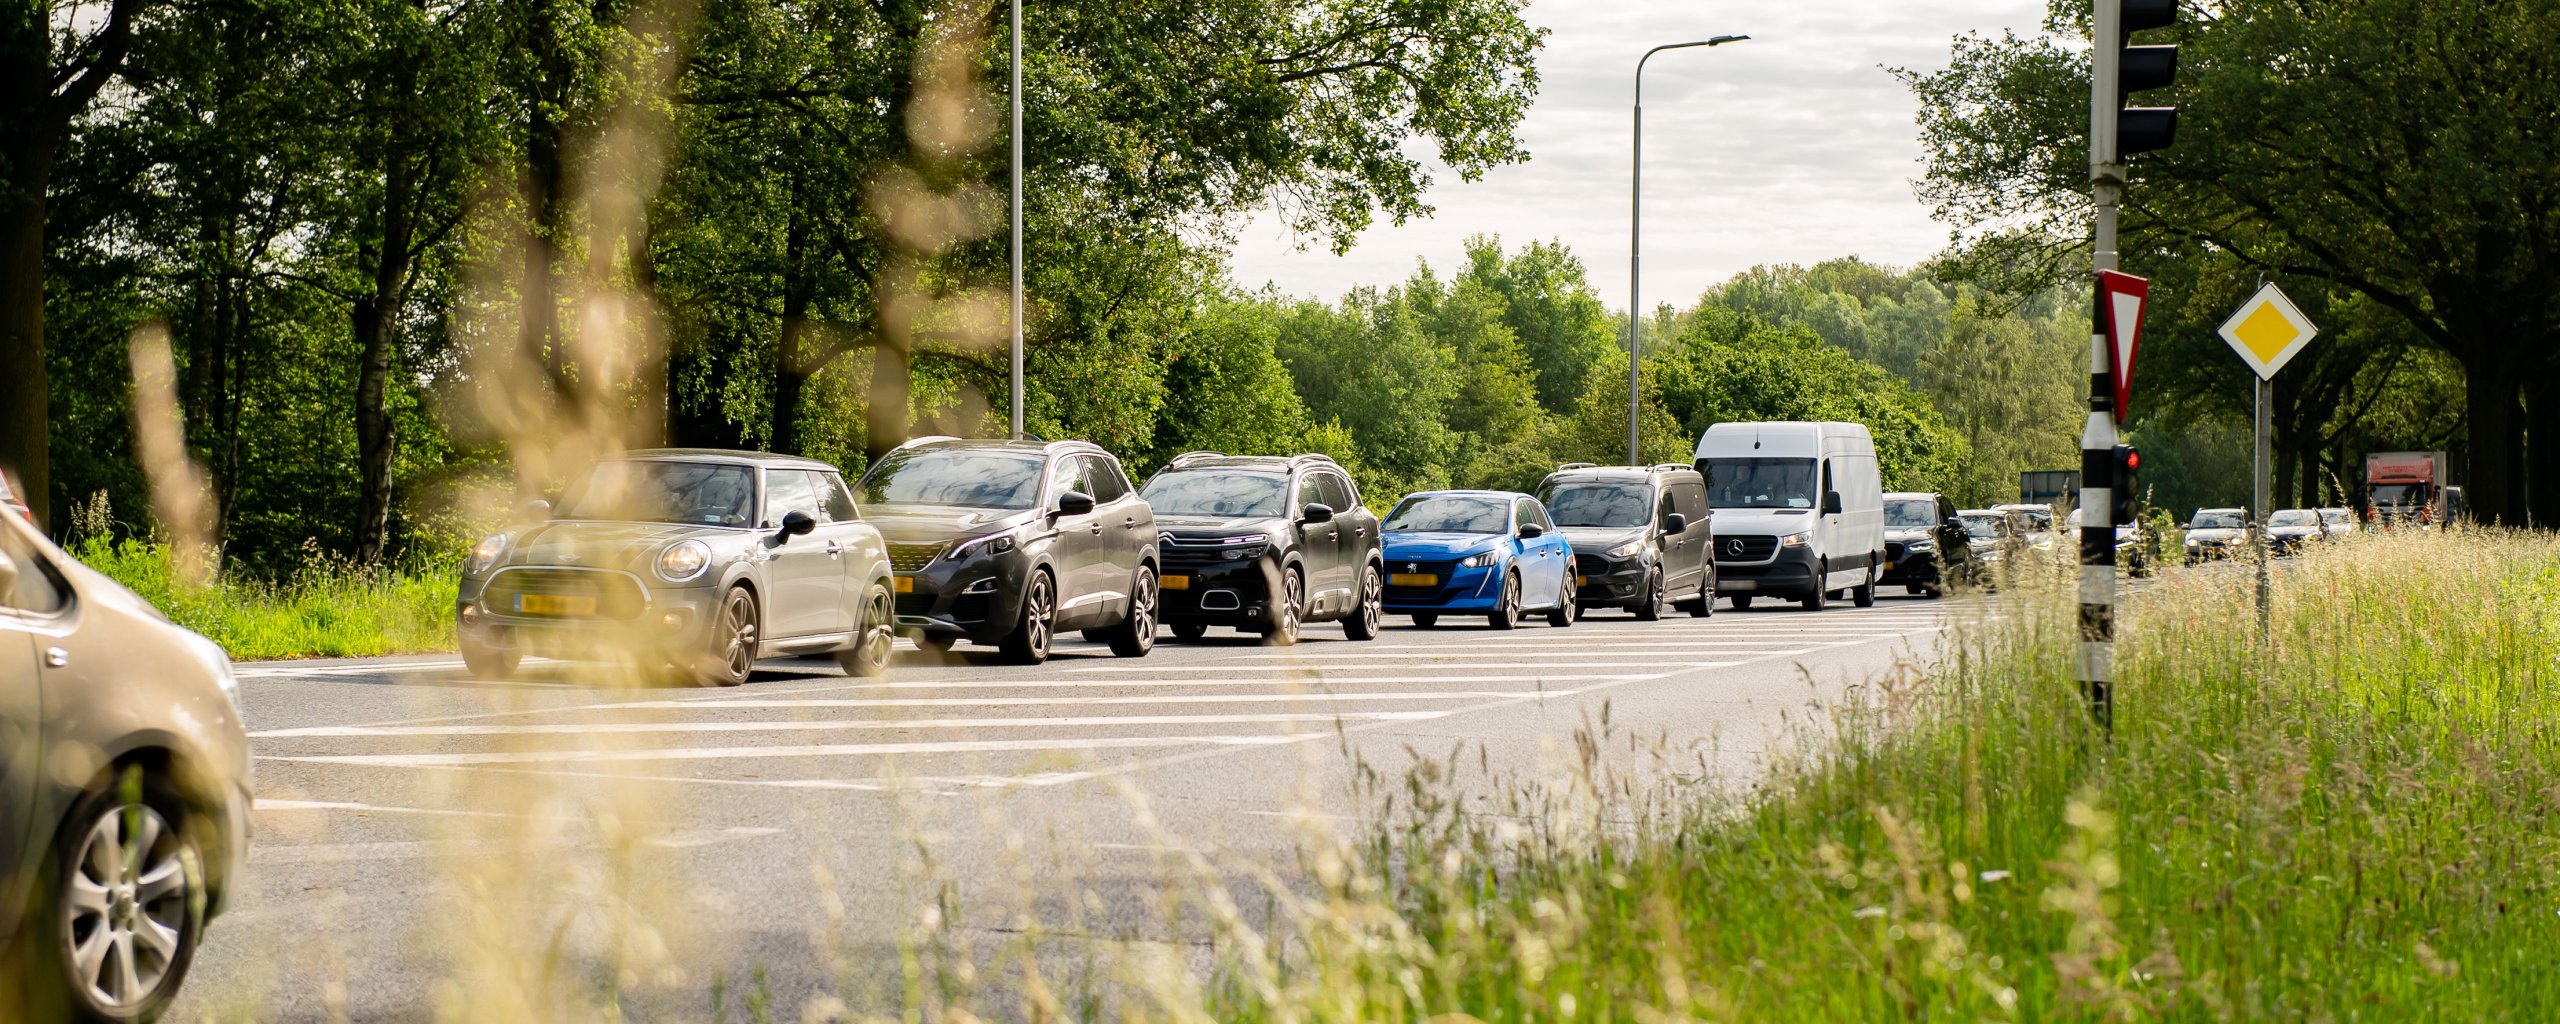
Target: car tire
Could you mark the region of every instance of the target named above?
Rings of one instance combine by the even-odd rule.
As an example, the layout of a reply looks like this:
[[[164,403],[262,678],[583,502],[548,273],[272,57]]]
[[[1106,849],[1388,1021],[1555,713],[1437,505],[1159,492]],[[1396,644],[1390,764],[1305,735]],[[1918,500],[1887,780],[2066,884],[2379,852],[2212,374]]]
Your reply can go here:
[[[1666,584],[1658,568],[1648,574],[1644,595],[1631,608],[1635,618],[1641,621],[1657,621],[1664,616],[1666,597]]]
[[[521,665],[522,649],[514,645],[500,646],[474,640],[465,634],[456,638],[467,670],[475,679],[500,681],[510,678]]]
[[[886,675],[894,655],[894,600],[886,586],[874,583],[868,590],[861,612],[861,624],[854,645],[836,654],[837,663],[848,675],[864,678],[877,678]]]
[[[90,1022],[148,1021],[157,1018],[176,996],[202,939],[206,896],[201,852],[189,829],[192,818],[167,781],[131,765],[82,796],[62,824],[37,878],[41,887],[20,926],[28,970],[26,991],[8,997],[28,1000],[26,1019]],[[143,985],[118,993],[113,942],[120,933],[136,957],[133,979]],[[78,949],[93,944],[101,960],[84,966]],[[97,864],[116,865],[102,879]],[[165,950],[148,939],[158,936]],[[137,839],[149,844],[136,851]]]
[[[1571,626],[1578,618],[1578,596],[1569,577],[1564,583],[1560,592],[1561,596],[1557,605],[1548,612],[1547,621],[1550,626],[1559,628]]]
[[[1016,664],[1035,665],[1043,663],[1049,656],[1054,636],[1056,605],[1054,584],[1046,571],[1035,570],[1029,579],[1016,625],[1002,640],[999,646],[1006,659]]]
[[[1344,621],[1345,632],[1349,639],[1356,641],[1374,640],[1380,634],[1383,602],[1383,577],[1378,564],[1370,563],[1363,566],[1358,605]]]
[[[1129,612],[1122,622],[1100,631],[1101,638],[1117,657],[1144,657],[1155,645],[1158,608],[1158,584],[1154,567],[1142,564],[1138,568],[1131,590],[1132,598]]]
[[[1414,626],[1427,629],[1435,627],[1439,618],[1437,613],[1416,613],[1411,616]]]
[[[1822,580],[1818,579],[1815,588],[1800,599],[1800,605],[1804,610],[1817,612],[1825,610],[1830,594],[1822,588]],[[1827,571],[1821,574],[1827,576]]]
[[[710,629],[709,644],[696,661],[695,682],[704,685],[731,687],[744,683],[753,669],[760,641],[760,612],[753,593],[745,586],[733,586],[723,597]]]
[[[1748,611],[1752,606],[1754,595],[1748,594],[1735,594],[1730,597],[1733,608],[1738,611]]]
[[[1267,620],[1262,629],[1263,644],[1270,646],[1292,646],[1298,642],[1303,625],[1305,605],[1305,590],[1302,576],[1298,568],[1293,566],[1282,569],[1283,589],[1279,599],[1271,602]]]
[[[1871,564],[1867,570],[1864,584],[1851,589],[1851,596],[1855,607],[1864,608],[1873,607],[1876,597],[1877,569]]]
[[[1521,587],[1516,571],[1505,573],[1503,588],[1495,610],[1487,616],[1491,628],[1498,630],[1510,630],[1516,627],[1521,617],[1520,598]]]
[[[1209,627],[1204,624],[1196,623],[1170,623],[1168,628],[1174,638],[1186,642],[1198,641],[1204,637]]]

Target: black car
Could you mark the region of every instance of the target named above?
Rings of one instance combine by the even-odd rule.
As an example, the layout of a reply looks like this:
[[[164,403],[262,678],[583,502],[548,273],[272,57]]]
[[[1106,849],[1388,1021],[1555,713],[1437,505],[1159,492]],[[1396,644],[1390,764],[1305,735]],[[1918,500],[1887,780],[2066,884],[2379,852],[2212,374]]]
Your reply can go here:
[[[1260,633],[1268,644],[1294,644],[1305,621],[1340,620],[1352,640],[1372,640],[1379,630],[1384,584],[1377,519],[1362,506],[1351,478],[1332,458],[1319,454],[1277,457],[1195,452],[1177,457],[1148,481],[1141,494],[1158,515],[1159,543],[1164,562],[1162,617],[1177,638],[1193,641],[1215,625]]]
[[[1970,559],[1970,547],[1956,504],[1945,495],[1931,492],[1902,492],[1884,494],[1885,562],[1877,581],[1880,586],[1902,585],[1908,594],[1941,597],[1951,579],[1968,578],[1964,563]]]
[[[869,468],[855,490],[865,517],[888,541],[898,628],[929,650],[946,650],[959,640],[998,645],[1011,660],[1026,664],[1045,661],[1057,632],[1081,629],[1123,657],[1144,656],[1153,646],[1158,605],[1158,545],[1153,512],[1135,492],[1115,456],[1089,442],[924,438],[896,448]]]
[[[1582,609],[1617,607],[1630,609],[1639,620],[1657,620],[1671,604],[1699,618],[1711,615],[1716,588],[1705,480],[1693,467],[1675,464],[1640,467],[1605,467],[1576,462],[1559,468],[1540,484],[1535,494],[1572,547],[1578,603]]]

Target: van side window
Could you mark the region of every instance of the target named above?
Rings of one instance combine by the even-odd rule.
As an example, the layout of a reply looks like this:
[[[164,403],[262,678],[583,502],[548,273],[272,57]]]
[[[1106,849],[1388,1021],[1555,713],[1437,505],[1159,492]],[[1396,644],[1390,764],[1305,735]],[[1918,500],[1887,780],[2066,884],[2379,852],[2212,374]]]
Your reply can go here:
[[[1671,488],[1677,509],[1694,524],[1705,524],[1708,516],[1708,503],[1704,485],[1693,482],[1682,482]]]

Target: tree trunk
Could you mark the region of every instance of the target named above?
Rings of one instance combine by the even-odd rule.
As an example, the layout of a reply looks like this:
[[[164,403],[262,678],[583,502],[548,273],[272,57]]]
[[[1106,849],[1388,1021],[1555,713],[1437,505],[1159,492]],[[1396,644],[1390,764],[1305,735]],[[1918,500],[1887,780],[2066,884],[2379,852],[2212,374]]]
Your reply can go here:
[[[12,127],[8,132],[0,200],[0,470],[7,470],[41,527],[53,521],[49,471],[49,393],[44,346],[44,304],[45,194],[54,153],[54,133],[37,128]],[[16,116],[25,107],[15,95],[0,99],[0,108],[13,126],[27,124]]]
[[[874,346],[872,383],[866,404],[866,461],[874,462],[907,440],[909,428],[908,408],[912,381],[908,350],[909,338],[903,331],[882,330]]]
[[[385,554],[397,440],[388,394],[391,365],[407,290],[415,223],[416,166],[396,129],[384,141],[379,172],[383,181],[378,235],[373,244],[370,290],[354,303],[351,320],[361,351],[355,411],[361,498],[354,527],[357,560],[369,564],[379,562]],[[414,92],[414,65],[406,61],[393,92],[395,104],[409,102]]]
[[[2527,521],[2523,427],[2518,376],[2511,372],[2511,361],[2502,350],[2490,349],[2464,361],[2468,441],[2472,455],[2467,474],[2466,494],[2474,516],[2483,523],[2521,525]]]
[[[2527,495],[2527,524],[2545,528],[2560,526],[2560,383],[2554,383],[2547,377],[2539,377],[2526,396],[2525,474],[2523,478]],[[2533,351],[2548,351],[2546,344],[2528,347]],[[2466,485],[2467,501],[2474,492]]]
[[[804,353],[808,325],[807,314],[813,289],[806,271],[808,224],[801,211],[802,198],[799,173],[793,171],[787,191],[789,207],[785,259],[782,269],[783,302],[771,400],[769,440],[775,453],[803,454],[799,426],[802,395],[807,380],[815,369]]]

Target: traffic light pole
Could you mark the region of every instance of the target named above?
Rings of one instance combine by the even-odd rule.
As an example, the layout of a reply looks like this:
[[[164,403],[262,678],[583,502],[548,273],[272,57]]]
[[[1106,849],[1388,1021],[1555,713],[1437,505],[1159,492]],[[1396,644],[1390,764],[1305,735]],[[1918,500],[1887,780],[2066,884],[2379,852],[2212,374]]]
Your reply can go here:
[[[2117,269],[2117,222],[2125,177],[2118,150],[2119,71],[2122,13],[2117,3],[2102,1],[2094,5],[2090,149],[2094,205],[2092,311],[2088,412],[2082,438],[2080,559],[2079,588],[2080,681],[2092,717],[2102,730],[2112,731],[2112,648],[2117,584],[2114,556],[2117,524],[2112,522],[2113,449],[2117,441],[2106,292],[2096,284],[2098,273]]]

